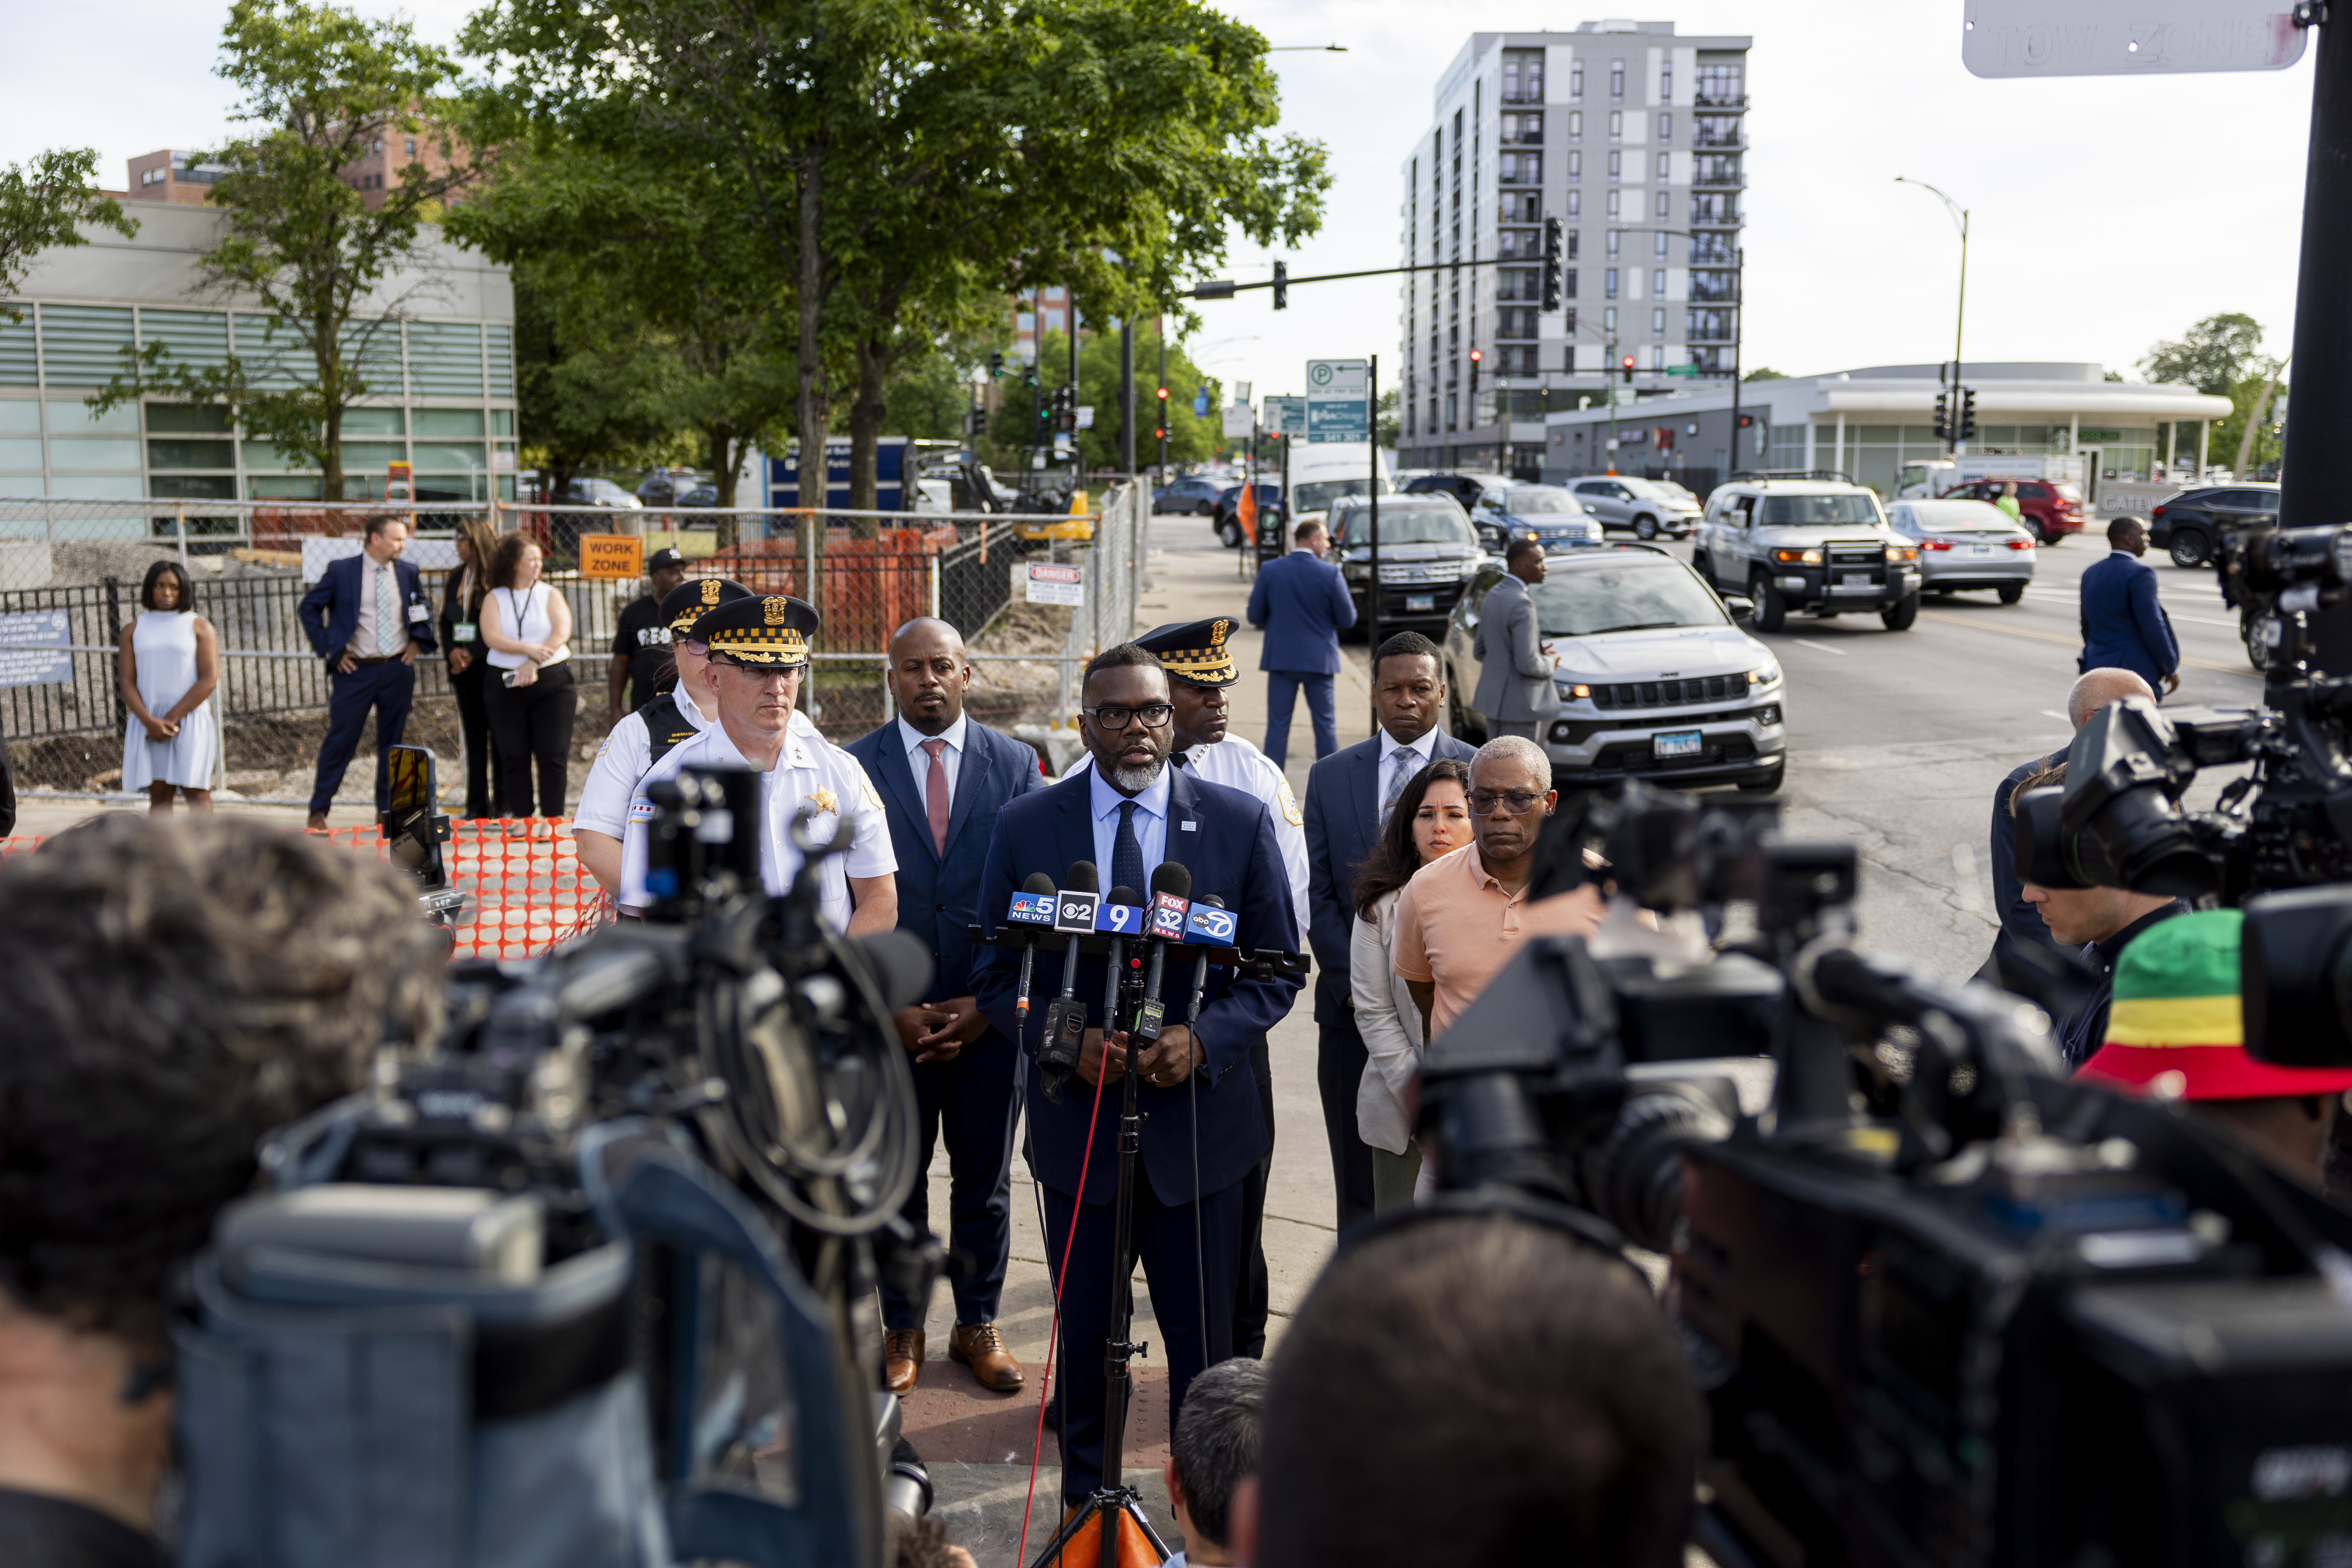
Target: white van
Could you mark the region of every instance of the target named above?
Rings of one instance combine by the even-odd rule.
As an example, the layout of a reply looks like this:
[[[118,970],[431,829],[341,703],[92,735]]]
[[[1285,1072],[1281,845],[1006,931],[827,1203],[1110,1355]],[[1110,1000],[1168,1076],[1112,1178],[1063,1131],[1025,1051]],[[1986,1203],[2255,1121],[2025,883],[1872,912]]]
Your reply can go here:
[[[1370,445],[1337,443],[1316,444],[1296,443],[1288,455],[1286,511],[1295,523],[1312,514],[1325,514],[1333,501],[1344,496],[1358,496],[1374,493],[1373,468],[1375,455]],[[1394,479],[1384,456],[1380,458],[1377,494],[1395,494]]]

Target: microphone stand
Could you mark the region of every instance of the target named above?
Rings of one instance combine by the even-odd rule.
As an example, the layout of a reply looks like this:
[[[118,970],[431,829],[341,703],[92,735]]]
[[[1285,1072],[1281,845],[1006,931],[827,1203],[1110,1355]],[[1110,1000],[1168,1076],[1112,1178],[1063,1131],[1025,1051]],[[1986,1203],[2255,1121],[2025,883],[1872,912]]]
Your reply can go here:
[[[1131,1280],[1132,1214],[1141,1120],[1131,1032],[1128,1043],[1119,1047],[1124,1064],[1114,1206],[1114,1282],[1110,1328],[1105,1349],[1106,1392],[1103,1460],[1098,1487],[1046,1544],[1035,1568],[1086,1568],[1083,1557],[1064,1558],[1065,1546],[1076,1545],[1089,1526],[1097,1531],[1098,1568],[1119,1568],[1122,1542],[1130,1522],[1163,1563],[1171,1553],[1145,1514],[1140,1494],[1123,1481],[1124,1425],[1129,1403],[1131,1358],[1148,1353],[1148,1346],[1130,1342],[1134,1302]],[[1121,1003],[1141,1003],[1138,963],[1126,961],[1116,938],[1108,993]],[[1111,1028],[1128,1010],[1122,1005],[1108,1010],[1104,1049],[1109,1051]]]

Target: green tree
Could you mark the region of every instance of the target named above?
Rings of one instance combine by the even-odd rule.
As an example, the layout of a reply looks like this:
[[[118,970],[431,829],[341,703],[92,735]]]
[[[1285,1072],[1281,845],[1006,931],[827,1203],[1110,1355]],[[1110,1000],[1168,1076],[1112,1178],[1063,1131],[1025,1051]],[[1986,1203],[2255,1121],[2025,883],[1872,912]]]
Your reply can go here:
[[[615,319],[585,307],[570,274],[568,258],[519,260],[513,270],[516,308],[515,350],[521,461],[546,475],[551,493],[582,472],[631,468],[675,460],[682,455],[668,379],[676,363],[650,332],[625,318]]]
[[[845,347],[856,390],[854,440],[866,447],[887,419],[886,386],[894,356],[927,353],[980,312],[1001,313],[1007,295],[1041,283],[1072,284],[1095,320],[1149,313],[1224,252],[1229,226],[1261,243],[1293,242],[1317,226],[1329,177],[1320,146],[1273,134],[1279,102],[1260,34],[1189,0],[636,0],[584,12],[565,0],[499,0],[467,29],[468,48],[508,61],[541,114],[593,98],[625,101],[652,122],[703,138],[709,156],[740,168],[778,272],[791,279],[803,485],[818,488],[835,401],[835,362]]]
[[[1381,393],[1377,408],[1377,442],[1380,447],[1393,450],[1402,437],[1401,390],[1392,386]]]
[[[0,301],[20,286],[34,257],[44,250],[81,246],[89,242],[79,230],[82,225],[103,226],[129,237],[136,234],[139,225],[125,216],[120,204],[99,190],[94,184],[97,156],[93,149],[59,150],[40,153],[27,165],[0,165]],[[0,302],[0,320],[20,321],[23,313]]]
[[[1118,437],[1119,348],[1116,331],[1081,333],[1076,404],[1093,407],[1093,426],[1076,435],[1081,460],[1090,472],[1116,471],[1121,467]],[[1219,425],[1216,405],[1223,394],[1213,380],[1202,374],[1179,344],[1171,343],[1168,360],[1170,421],[1169,462],[1173,466],[1205,461],[1215,454]],[[1002,400],[990,425],[992,464],[1017,470],[1024,468],[1027,449],[1035,444],[1034,403],[1023,377],[1009,374],[999,385]],[[1158,444],[1153,438],[1160,340],[1156,329],[1139,323],[1134,343],[1138,466],[1146,468],[1158,462]],[[1068,383],[1068,338],[1065,332],[1047,332],[1042,342],[1039,360],[1045,399]],[[1212,387],[1212,413],[1204,418],[1192,414],[1192,393],[1204,382]]]
[[[2208,447],[2209,458],[2217,463],[2236,463],[2251,421],[2254,431],[2240,477],[2278,461],[2282,454],[2281,414],[2289,388],[2282,374],[2284,363],[2258,356],[2226,393],[2232,404],[2232,413],[2213,423]],[[2273,389],[2273,376],[2280,376]]]
[[[2200,320],[2179,340],[2157,342],[2138,363],[2150,383],[2189,384],[2209,395],[2230,395],[2259,353],[2263,330],[2254,319],[2242,313],[2221,313]]]
[[[1769,367],[1760,366],[1745,374],[1741,378],[1744,383],[1754,383],[1766,382],[1787,378],[1784,374]]]
[[[551,369],[547,387],[619,385],[627,395],[616,415],[645,432],[691,432],[713,471],[720,508],[736,505],[736,475],[749,448],[783,426],[796,383],[782,334],[784,315],[767,249],[756,240],[738,172],[697,156],[695,144],[634,126],[575,125],[569,135],[520,121],[504,127],[488,106],[474,121],[486,135],[511,132],[499,179],[449,218],[450,234],[499,260],[528,268],[556,339],[585,357],[577,372]],[[566,400],[554,405],[588,416],[590,435],[607,415]],[[732,542],[734,518],[718,519],[721,545]]]
[[[215,69],[245,95],[231,118],[257,130],[203,159],[225,166],[211,199],[226,212],[226,235],[199,259],[204,287],[258,300],[273,316],[269,336],[288,338],[293,360],[308,360],[308,375],[273,357],[258,364],[239,356],[202,370],[173,363],[163,345],[150,345],[91,404],[103,409],[158,389],[197,401],[225,403],[248,436],[268,439],[322,470],[325,500],[342,499],[341,428],[346,409],[379,388],[362,370],[415,296],[432,290],[429,225],[478,171],[476,157],[442,130],[453,108],[441,97],[457,75],[448,53],[418,40],[405,20],[370,21],[349,10],[299,0],[234,0],[223,37],[226,58]],[[344,172],[392,136],[437,141],[443,170],[412,160],[373,208]],[[383,307],[375,298],[387,281],[404,272],[421,279]]]

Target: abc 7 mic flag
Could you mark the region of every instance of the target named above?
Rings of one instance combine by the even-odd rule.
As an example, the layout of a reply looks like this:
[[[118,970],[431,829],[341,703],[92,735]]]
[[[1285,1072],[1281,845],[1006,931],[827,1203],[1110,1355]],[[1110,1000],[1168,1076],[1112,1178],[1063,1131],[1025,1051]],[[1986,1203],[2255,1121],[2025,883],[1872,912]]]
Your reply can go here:
[[[1183,941],[1193,944],[1233,946],[1237,930],[1237,917],[1232,910],[1197,903],[1191,906],[1185,923]]]

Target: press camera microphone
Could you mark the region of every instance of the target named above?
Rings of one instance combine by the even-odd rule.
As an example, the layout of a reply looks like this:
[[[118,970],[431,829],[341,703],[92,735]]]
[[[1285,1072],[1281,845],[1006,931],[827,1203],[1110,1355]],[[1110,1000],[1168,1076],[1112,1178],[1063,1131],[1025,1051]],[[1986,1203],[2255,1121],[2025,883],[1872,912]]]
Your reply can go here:
[[[1192,879],[1188,868],[1174,861],[1163,861],[1153,872],[1151,881],[1152,900],[1146,935],[1151,948],[1142,998],[1129,1033],[1131,1044],[1138,1041],[1147,1046],[1156,1044],[1161,1032],[1165,1010],[1160,996],[1165,955],[1171,942],[1181,943],[1185,928]]]
[[[1056,899],[1053,926],[1055,932],[1069,937],[1062,972],[1063,989],[1059,997],[1049,1005],[1038,1051],[1042,1084],[1050,1099],[1059,1102],[1061,1087],[1076,1069],[1086,1023],[1086,1007],[1075,994],[1081,942],[1094,932],[1098,900],[1098,877],[1094,863],[1081,860],[1071,863]]]
[[[1199,946],[1192,988],[1190,1020],[1196,1024],[1202,1006],[1209,965],[1208,946],[1213,944],[1212,940],[1194,934],[1204,927],[1213,929],[1223,921],[1230,938],[1231,916],[1225,913],[1223,900],[1214,895],[1208,895],[1194,905],[1187,924],[1187,942]]]
[[[1042,930],[1051,931],[1058,900],[1057,890],[1049,875],[1041,871],[1029,875],[1020,893],[1013,895],[1007,919],[1021,929],[1024,942],[1016,999],[1016,1038],[1024,1032],[1030,1007],[1035,947]]]

